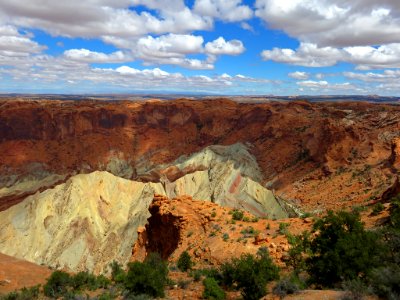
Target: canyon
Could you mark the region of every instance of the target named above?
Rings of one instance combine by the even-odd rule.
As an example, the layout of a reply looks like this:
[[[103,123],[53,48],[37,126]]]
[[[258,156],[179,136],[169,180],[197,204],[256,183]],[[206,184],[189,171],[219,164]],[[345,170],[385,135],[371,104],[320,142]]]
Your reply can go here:
[[[123,178],[139,181],[160,181],[161,176],[173,182],[191,169],[178,170],[170,164],[184,156],[189,156],[211,145],[232,145],[238,143],[244,144],[257,163],[261,177],[253,179],[274,192],[277,196],[306,211],[321,210],[352,205],[382,196],[390,187],[395,188],[398,180],[396,171],[399,163],[400,109],[398,105],[348,102],[340,103],[311,103],[304,101],[256,103],[251,104],[234,102],[227,99],[216,99],[200,101],[182,99],[171,101],[151,100],[142,102],[127,101],[111,102],[92,101],[4,100],[0,102],[0,209],[4,210],[33,193],[53,186],[76,174],[86,174],[97,170],[106,171]]]
[[[0,232],[0,252],[19,259],[73,272],[88,270],[98,274],[106,272],[111,260],[124,264],[135,259],[143,259],[148,252],[159,251],[165,259],[175,260],[185,248],[201,263],[220,264],[224,259],[244,253],[256,253],[261,246],[267,246],[277,263],[281,263],[288,248],[287,240],[271,237],[281,222],[288,222],[293,233],[311,226],[307,215],[383,202],[400,192],[399,176],[400,164],[400,105],[351,102],[268,101],[261,103],[243,103],[222,98],[204,100],[90,101],[26,100],[4,99],[0,101]],[[249,220],[255,219],[253,226],[261,231],[269,224],[271,230],[244,244],[238,229],[224,221],[236,209],[245,211]],[[221,237],[228,233],[228,242]],[[241,226],[251,226],[245,222]]]

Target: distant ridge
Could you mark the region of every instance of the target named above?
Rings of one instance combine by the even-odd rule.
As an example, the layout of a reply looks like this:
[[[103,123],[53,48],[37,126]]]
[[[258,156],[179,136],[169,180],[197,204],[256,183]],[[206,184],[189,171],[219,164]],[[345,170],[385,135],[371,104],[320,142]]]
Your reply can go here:
[[[378,103],[400,103],[400,97],[396,96],[362,95],[299,95],[287,96],[265,95],[221,95],[197,93],[192,93],[188,94],[182,93],[170,93],[133,94],[29,94],[9,93],[7,94],[0,94],[0,100],[16,98],[34,100],[68,100],[72,101],[87,100],[112,101],[124,100],[137,101],[151,99],[172,100],[182,98],[198,100],[217,98],[227,98],[239,102],[256,102],[256,103],[272,101],[293,101],[304,100],[312,102],[317,102],[356,101],[360,101]]]

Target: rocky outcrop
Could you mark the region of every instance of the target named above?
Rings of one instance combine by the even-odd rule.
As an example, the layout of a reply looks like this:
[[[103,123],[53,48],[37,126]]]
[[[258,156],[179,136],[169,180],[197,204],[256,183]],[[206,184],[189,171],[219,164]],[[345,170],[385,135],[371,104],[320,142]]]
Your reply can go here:
[[[208,202],[195,200],[187,196],[183,196],[170,199],[162,195],[156,195],[149,209],[151,215],[145,227],[139,229],[140,233],[139,239],[133,248],[131,260],[143,260],[149,252],[159,252],[163,258],[175,262],[183,251],[189,251],[197,266],[213,264],[218,264],[239,256],[243,253],[250,253],[254,254],[262,247],[267,247],[270,251],[271,256],[275,259],[278,264],[282,265],[284,255],[289,249],[288,242],[284,236],[276,234],[279,226],[278,222],[256,219],[245,211],[243,220],[232,221],[232,209]],[[305,227],[309,227],[311,225],[299,219],[291,219],[296,233]]]
[[[172,164],[162,165],[148,171],[147,174],[152,174],[155,178],[159,178],[163,184],[165,189],[165,194],[172,198],[182,195],[189,195],[195,199],[214,202],[222,206],[244,209],[259,217],[276,218],[278,219],[287,217],[287,213],[276,200],[272,192],[261,185],[263,176],[255,158],[248,152],[248,148],[240,143],[227,146],[210,146],[188,157],[182,156]]]
[[[105,271],[109,262],[115,260],[124,264],[129,258],[132,246],[137,238],[137,229],[145,224],[149,214],[148,209],[155,193],[171,197],[189,195],[208,202],[212,201],[221,205],[244,209],[258,216],[273,218],[286,218],[287,214],[270,191],[246,176],[250,176],[259,180],[262,176],[255,160],[249,153],[244,145],[238,144],[231,146],[210,147],[189,157],[182,157],[172,165],[160,166],[150,172],[161,174],[159,182],[143,182],[127,180],[104,171],[98,171],[88,174],[81,174],[70,177],[66,182],[28,197],[22,202],[0,213],[0,252],[41,264],[77,271],[86,269],[96,272]],[[168,232],[157,232],[156,235],[171,236],[168,240],[171,244],[178,240],[179,231],[173,231],[171,227],[164,227]],[[171,183],[165,173],[172,169],[182,176]],[[169,256],[173,247],[162,246],[162,252],[165,257]],[[199,171],[189,172],[194,169]]]
[[[164,258],[175,263],[183,251],[188,251],[196,263],[196,269],[203,266],[218,265],[244,253],[256,254],[260,248],[267,248],[271,256],[279,266],[284,266],[287,258],[290,245],[287,239],[287,235],[282,232],[281,223],[286,224],[285,231],[293,235],[297,235],[305,231],[311,231],[313,224],[313,218],[291,218],[274,221],[274,220],[259,219],[245,212],[242,220],[232,218],[233,210],[227,207],[222,207],[213,203],[195,200],[188,196],[182,196],[171,199],[163,195],[155,195],[149,208],[150,216],[146,225],[138,229],[139,237],[133,248],[131,260],[143,260],[148,253],[155,252],[161,253]],[[385,203],[383,211],[378,214],[371,214],[371,210],[361,212],[361,218],[367,228],[375,228],[387,220],[390,205]]]
[[[189,250],[193,250],[193,255],[197,260],[210,263],[215,263],[223,261],[229,257],[235,256],[244,251],[242,243],[231,244],[223,241],[223,234],[221,224],[225,223],[217,218],[223,216],[228,220],[232,218],[229,214],[230,209],[221,207],[215,204],[208,202],[194,200],[190,197],[185,196],[172,199],[161,195],[156,195],[152,203],[149,208],[151,215],[141,235],[146,237],[145,242],[140,245],[135,245],[131,260],[143,259],[143,253],[159,252],[164,259],[169,259],[173,260],[177,259],[182,251]],[[247,245],[254,251],[258,248],[252,245]]]
[[[392,149],[391,160],[390,158],[392,166],[398,170],[400,170],[400,138],[395,138],[392,142]]]
[[[162,184],[135,182],[120,178],[106,172],[95,172],[90,174],[73,176],[65,183],[29,197],[22,202],[0,213],[0,252],[36,263],[75,271],[90,270],[99,273],[107,270],[107,266],[113,259],[124,264],[129,257],[132,246],[136,239],[138,226],[144,224],[148,216],[148,207],[152,200],[154,193],[163,193]]]

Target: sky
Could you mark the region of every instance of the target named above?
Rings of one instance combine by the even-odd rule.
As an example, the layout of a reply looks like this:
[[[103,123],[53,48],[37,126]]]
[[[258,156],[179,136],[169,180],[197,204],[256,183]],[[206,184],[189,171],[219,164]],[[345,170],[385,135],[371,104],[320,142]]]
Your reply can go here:
[[[135,93],[197,93],[231,95],[300,95],[371,94],[400,96],[400,0],[167,0],[0,0],[0,93],[64,93],[68,94]]]

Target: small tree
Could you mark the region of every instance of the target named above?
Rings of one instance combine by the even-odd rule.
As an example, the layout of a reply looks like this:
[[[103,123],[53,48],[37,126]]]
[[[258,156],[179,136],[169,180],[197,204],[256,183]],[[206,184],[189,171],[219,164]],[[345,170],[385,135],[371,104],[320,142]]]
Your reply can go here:
[[[185,252],[182,252],[178,259],[177,266],[182,272],[186,272],[188,270],[192,268],[193,264],[191,257],[187,251],[183,251]]]
[[[166,264],[161,258],[158,254],[150,254],[146,260],[142,263],[138,262],[129,263],[128,265],[129,269],[126,276],[125,281],[125,286],[128,291],[132,294],[136,295],[145,294],[154,297],[164,297],[164,289],[167,282],[168,269]]]
[[[67,292],[68,288],[68,287],[71,283],[71,278],[69,274],[65,272],[61,271],[56,271],[52,273],[47,282],[43,287],[43,289],[45,296],[51,297],[53,298],[57,298],[61,296]]]
[[[206,278],[203,280],[204,290],[202,297],[205,299],[220,300],[226,299],[226,295],[223,289],[218,285],[217,281],[213,278]]]
[[[119,263],[115,261],[114,261],[109,265],[111,269],[111,280],[117,283],[122,283],[125,279],[126,274]]]
[[[222,283],[228,286],[232,286],[235,284],[238,289],[241,290],[242,295],[245,300],[253,300],[261,298],[267,293],[266,286],[267,282],[274,280],[279,278],[279,270],[270,257],[266,248],[258,252],[257,257],[250,254],[244,254],[239,258],[234,259],[230,262],[226,263],[221,266],[222,279]]]
[[[313,230],[314,237],[310,243],[310,256],[306,261],[308,271],[311,277],[311,282],[328,287],[334,286],[344,280],[351,280],[364,277],[375,267],[379,265],[379,261],[378,256],[381,248],[379,243],[377,234],[365,230],[358,214],[354,214],[342,211],[335,213],[329,211],[327,215],[314,223]]]
[[[292,267],[295,274],[298,275],[302,271],[306,269],[306,256],[309,255],[310,241],[310,235],[308,231],[304,231],[301,235],[294,235],[288,234],[287,237],[290,247],[288,251],[288,257],[286,260],[286,265]]]

